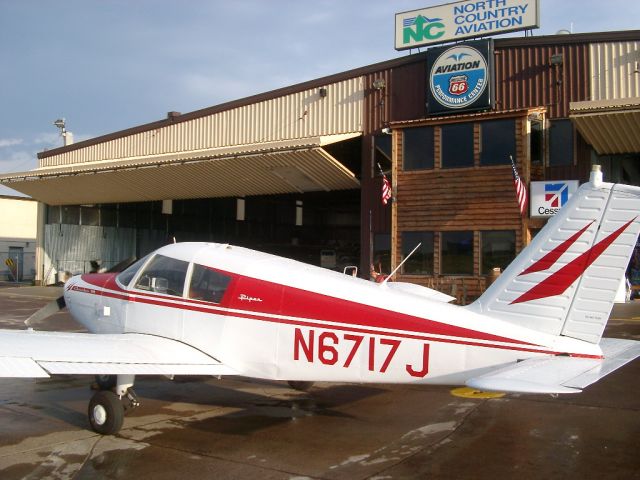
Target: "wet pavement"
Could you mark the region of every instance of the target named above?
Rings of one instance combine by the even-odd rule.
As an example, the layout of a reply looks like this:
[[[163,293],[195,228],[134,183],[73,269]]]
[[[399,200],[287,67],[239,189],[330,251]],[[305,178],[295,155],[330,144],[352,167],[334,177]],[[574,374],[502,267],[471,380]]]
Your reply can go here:
[[[508,395],[492,399],[456,397],[448,387],[318,384],[308,394],[292,390],[284,383],[235,378],[179,377],[172,381],[158,377],[139,378],[135,389],[143,404],[126,417],[124,427],[117,436],[102,437],[89,430],[86,414],[92,378],[77,376],[60,376],[44,380],[0,379],[0,478],[4,480],[27,478],[80,479],[90,478],[219,479],[390,479],[599,478],[640,479],[640,359],[624,367],[577,395],[559,396]],[[23,328],[23,319],[61,293],[59,288],[0,288],[0,328]],[[606,335],[640,340],[640,302],[615,308]],[[35,327],[41,329],[82,330],[64,312]]]

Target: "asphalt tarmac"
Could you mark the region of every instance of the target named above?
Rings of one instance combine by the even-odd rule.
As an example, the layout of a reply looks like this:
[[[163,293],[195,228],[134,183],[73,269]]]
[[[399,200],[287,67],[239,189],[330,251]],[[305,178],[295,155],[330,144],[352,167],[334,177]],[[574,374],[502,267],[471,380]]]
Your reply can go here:
[[[41,380],[0,378],[0,479],[133,479],[380,479],[592,479],[640,479],[640,360],[628,364],[578,395],[560,396],[506,395],[495,399],[470,392],[470,398],[455,396],[448,387],[329,384],[317,384],[308,394],[292,390],[284,383],[235,378],[219,379],[182,377],[172,381],[158,377],[137,378],[135,389],[143,404],[127,417],[119,435],[102,437],[90,431],[86,415],[92,378],[77,376],[62,376]],[[60,288],[0,288],[0,328],[23,328],[23,320],[60,293]],[[615,307],[606,335],[640,340],[640,302]],[[39,329],[82,331],[64,312],[35,327]]]

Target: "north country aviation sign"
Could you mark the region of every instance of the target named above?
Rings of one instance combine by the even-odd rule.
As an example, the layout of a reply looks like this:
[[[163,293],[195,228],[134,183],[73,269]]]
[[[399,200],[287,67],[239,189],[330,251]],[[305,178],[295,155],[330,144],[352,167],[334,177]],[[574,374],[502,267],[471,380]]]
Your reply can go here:
[[[395,49],[402,50],[427,45],[442,43],[476,37],[534,28],[539,28],[539,0],[474,0],[451,3],[434,7],[399,13],[395,14]]]

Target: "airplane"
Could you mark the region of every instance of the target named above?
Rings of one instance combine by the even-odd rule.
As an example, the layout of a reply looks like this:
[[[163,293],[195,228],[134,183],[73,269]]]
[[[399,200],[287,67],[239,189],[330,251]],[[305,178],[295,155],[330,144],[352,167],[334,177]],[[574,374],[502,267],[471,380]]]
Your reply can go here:
[[[102,435],[116,434],[123,426],[125,413],[141,404],[132,388],[138,375],[237,375],[262,379],[289,381],[294,388],[305,389],[317,381],[368,383],[396,383],[462,385],[485,391],[555,394],[576,393],[640,355],[640,342],[602,337],[614,300],[640,232],[640,187],[603,182],[601,171],[595,168],[590,177],[494,282],[476,301],[464,307],[450,303],[452,297],[428,288],[401,282],[374,282],[241,247],[211,243],[175,243],[160,248],[118,273],[81,274],[68,279],[54,308],[65,306],[90,333],[45,332],[32,330],[0,330],[0,377],[46,377],[59,374],[95,374],[100,388],[89,401],[88,417],[91,428]]]

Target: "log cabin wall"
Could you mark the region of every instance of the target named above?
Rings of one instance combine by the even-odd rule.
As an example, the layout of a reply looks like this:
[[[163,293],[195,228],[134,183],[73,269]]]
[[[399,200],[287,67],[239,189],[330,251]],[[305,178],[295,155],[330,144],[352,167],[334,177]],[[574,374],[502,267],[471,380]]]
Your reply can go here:
[[[527,183],[531,172],[527,124],[530,111],[523,110],[489,114],[476,114],[410,122],[406,128],[433,126],[433,168],[409,170],[405,168],[404,147],[405,128],[397,130],[394,135],[395,187],[394,218],[392,224],[392,264],[396,266],[415,245],[405,245],[402,240],[419,232],[428,232],[433,235],[433,266],[431,274],[413,274],[402,272],[396,279],[439,289],[456,296],[461,303],[467,303],[484,291],[488,282],[487,268],[492,269],[494,265],[482,266],[482,236],[489,232],[513,232],[515,256],[522,248],[527,240],[528,219],[521,217],[516,199],[511,167],[509,163],[497,165],[481,165],[481,130],[483,122],[502,119],[513,119],[513,131],[503,133],[514,136],[518,171]],[[443,126],[468,123],[473,133],[473,165],[461,168],[447,168],[443,163]],[[449,232],[464,232],[472,241],[473,266],[471,271],[465,274],[448,274],[443,267],[443,238]]]

